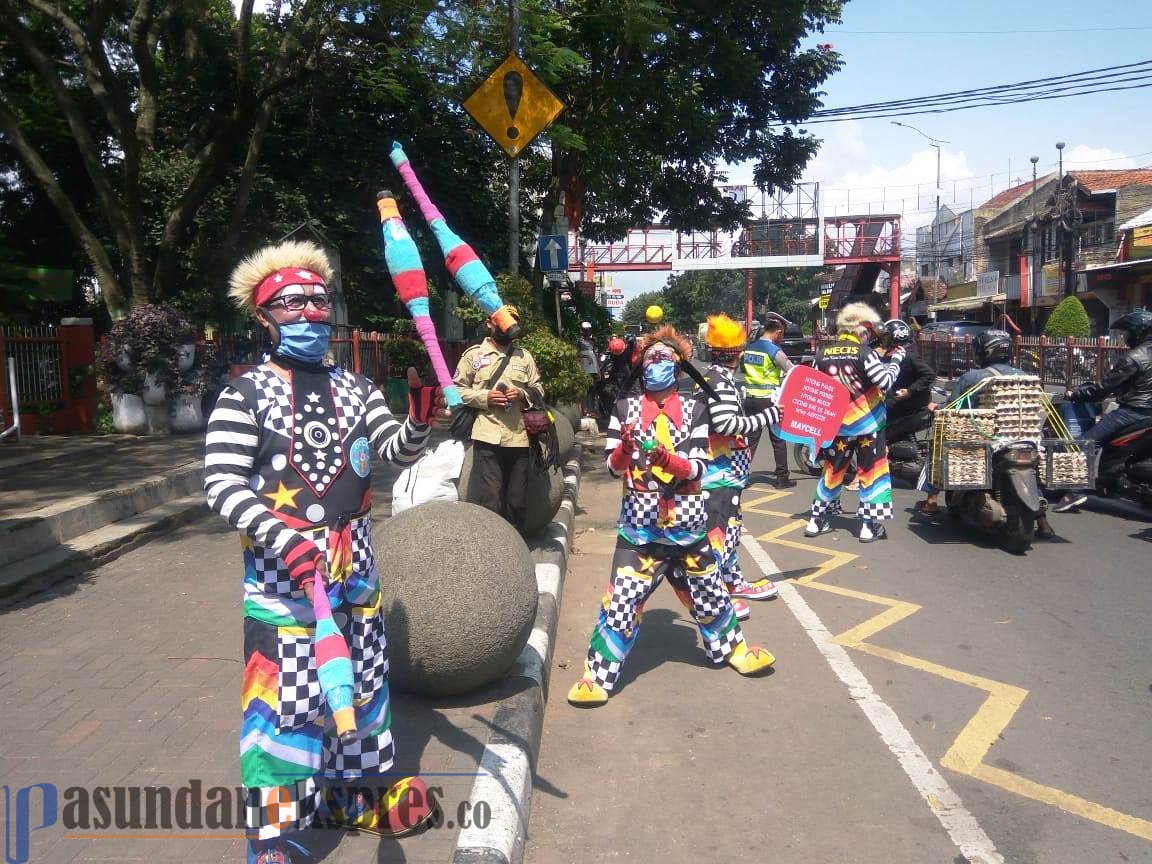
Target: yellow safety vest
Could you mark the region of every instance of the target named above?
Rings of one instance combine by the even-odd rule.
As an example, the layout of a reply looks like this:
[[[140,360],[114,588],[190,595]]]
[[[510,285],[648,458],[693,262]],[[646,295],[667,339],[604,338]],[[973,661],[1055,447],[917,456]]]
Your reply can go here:
[[[766,351],[748,347],[744,351],[742,364],[745,378],[745,387],[747,396],[754,398],[764,398],[774,394],[779,387],[782,379],[781,371],[772,358]]]

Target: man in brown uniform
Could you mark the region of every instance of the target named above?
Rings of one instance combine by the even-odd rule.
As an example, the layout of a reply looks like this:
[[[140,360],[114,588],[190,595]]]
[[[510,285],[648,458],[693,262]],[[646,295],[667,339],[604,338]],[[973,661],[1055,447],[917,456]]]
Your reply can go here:
[[[480,409],[472,430],[473,452],[473,472],[467,500],[485,507],[501,515],[520,531],[524,526],[527,505],[529,438],[522,419],[522,411],[529,406],[542,404],[544,396],[536,363],[530,353],[507,338],[501,330],[486,319],[491,334],[482,342],[464,352],[453,379],[466,405]]]

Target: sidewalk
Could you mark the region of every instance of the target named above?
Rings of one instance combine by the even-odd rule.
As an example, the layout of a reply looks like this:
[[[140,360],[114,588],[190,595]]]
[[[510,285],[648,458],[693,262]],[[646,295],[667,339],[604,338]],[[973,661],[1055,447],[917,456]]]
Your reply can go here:
[[[214,800],[210,787],[233,791],[239,779],[237,739],[240,715],[237,699],[241,672],[240,559],[236,534],[217,517],[208,516],[161,536],[78,579],[71,579],[0,609],[0,780],[13,794],[35,784],[55,784],[62,815],[70,786],[95,794],[97,787],[177,790],[200,788],[184,796],[205,807]],[[430,700],[392,692],[397,774],[419,774],[439,795],[445,826],[397,841],[340,832],[311,832],[305,842],[324,862],[427,862],[519,860],[521,854],[548,667],[575,508],[577,473],[569,476],[569,502],[543,538],[532,543],[542,593],[536,631],[517,664],[497,685],[455,700]],[[108,861],[243,862],[242,824],[232,815],[219,830],[170,828],[145,831],[99,822],[99,811],[93,806],[89,829],[67,829],[63,817],[52,827],[30,833],[31,862]],[[389,513],[391,477],[378,471],[376,513]],[[511,743],[528,770],[517,793],[507,757]],[[462,833],[460,819],[480,823],[482,801],[491,817]],[[40,794],[32,795],[31,828],[39,823]],[[484,855],[504,845],[514,854],[503,859]],[[137,458],[152,458],[153,445],[142,441]],[[46,469],[58,458],[35,461]]]

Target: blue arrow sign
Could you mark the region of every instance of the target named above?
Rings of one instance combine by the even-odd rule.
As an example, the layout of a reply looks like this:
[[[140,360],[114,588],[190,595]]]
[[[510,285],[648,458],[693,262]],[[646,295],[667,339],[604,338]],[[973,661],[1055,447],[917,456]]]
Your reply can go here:
[[[538,253],[541,269],[547,272],[566,272],[568,268],[567,238],[563,235],[541,235],[538,239]]]

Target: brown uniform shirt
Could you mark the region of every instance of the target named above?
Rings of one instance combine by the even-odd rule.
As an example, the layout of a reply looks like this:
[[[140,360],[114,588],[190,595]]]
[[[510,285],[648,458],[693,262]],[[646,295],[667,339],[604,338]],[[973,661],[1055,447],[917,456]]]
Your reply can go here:
[[[534,391],[536,396],[542,398],[543,393],[535,360],[526,349],[515,345],[509,346],[512,356],[498,381],[492,378],[506,354],[488,337],[481,343],[467,350],[462,356],[454,377],[454,382],[459,389],[464,403],[481,411],[473,426],[472,440],[508,447],[528,447],[529,440],[523,424],[522,413],[525,403],[521,400],[512,401],[506,408],[490,407],[487,401],[489,391],[501,382],[524,391]]]

